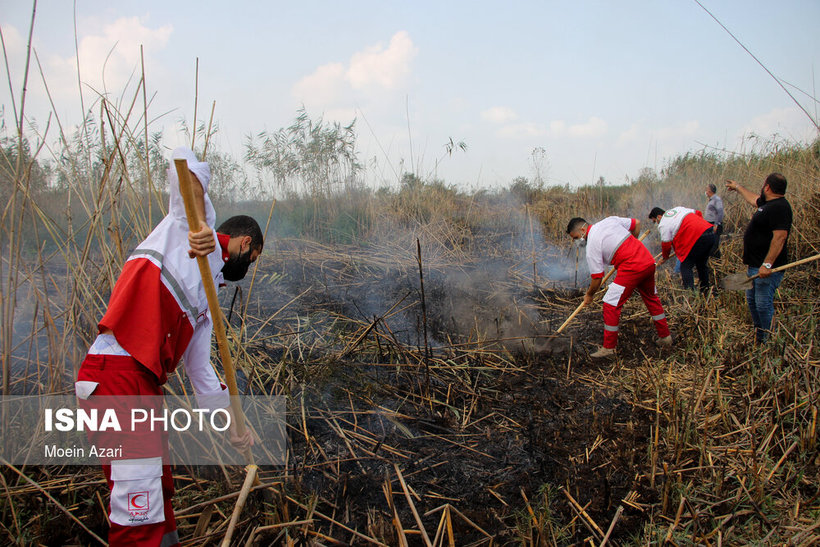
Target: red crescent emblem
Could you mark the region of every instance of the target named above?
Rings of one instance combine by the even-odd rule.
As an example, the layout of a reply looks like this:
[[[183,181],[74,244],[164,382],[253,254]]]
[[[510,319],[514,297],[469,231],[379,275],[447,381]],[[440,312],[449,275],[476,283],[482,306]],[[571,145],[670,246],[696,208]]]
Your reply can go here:
[[[129,510],[141,510],[148,509],[148,492],[137,492],[135,493],[129,493],[128,502]],[[139,501],[140,498],[145,498],[145,501],[141,503]]]

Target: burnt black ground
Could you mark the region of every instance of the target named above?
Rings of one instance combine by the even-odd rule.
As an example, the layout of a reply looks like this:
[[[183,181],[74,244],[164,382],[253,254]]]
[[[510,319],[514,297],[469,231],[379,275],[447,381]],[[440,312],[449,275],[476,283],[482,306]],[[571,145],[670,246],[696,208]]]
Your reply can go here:
[[[311,354],[311,363],[290,363],[299,382],[292,392],[289,416],[294,495],[318,498],[318,510],[365,534],[381,532],[388,545],[397,541],[382,486],[389,480],[403,527],[417,528],[394,471],[395,463],[416,495],[414,503],[420,515],[449,503],[494,538],[495,543],[517,542],[531,520],[524,497],[539,516],[552,521],[561,543],[583,542],[591,533],[578,522],[566,528],[575,515],[560,488],[565,488],[604,530],[622,499],[634,490],[644,503],[653,501],[643,478],[649,433],[655,414],[633,405],[626,395],[597,380],[616,367],[631,366],[659,353],[652,343],[654,333],[640,299],[626,307],[617,361],[594,362],[587,357],[601,339],[602,325],[599,306],[582,312],[563,337],[539,339],[551,351],[534,352],[501,342],[480,353],[465,350],[459,344],[471,338],[463,327],[472,321],[452,317],[455,310],[510,316],[510,309],[497,303],[509,297],[531,322],[530,334],[548,335],[581,302],[576,289],[534,288],[481,275],[459,274],[455,286],[450,272],[430,272],[425,279],[432,372],[425,374],[419,304],[386,322],[406,355],[391,347],[386,327],[378,325],[356,350],[338,361],[339,346]],[[299,278],[282,293],[283,282],[265,290],[270,303],[283,302],[286,296],[314,284],[313,295],[300,301],[292,313],[316,314],[320,310],[366,323],[378,317],[401,298],[420,301],[418,279],[386,273],[359,284],[356,274],[337,284],[327,273],[341,270],[327,267],[320,273],[301,263]],[[615,541],[635,535],[642,525],[640,511],[626,510],[611,536]],[[486,538],[474,527],[455,517],[459,545]],[[318,528],[338,541],[360,542],[348,533],[324,524]],[[464,279],[476,279],[488,289],[472,303]],[[429,534],[433,534],[442,515],[438,512],[422,519]],[[279,350],[265,346],[271,358],[284,358]],[[305,400],[305,424],[298,401]]]

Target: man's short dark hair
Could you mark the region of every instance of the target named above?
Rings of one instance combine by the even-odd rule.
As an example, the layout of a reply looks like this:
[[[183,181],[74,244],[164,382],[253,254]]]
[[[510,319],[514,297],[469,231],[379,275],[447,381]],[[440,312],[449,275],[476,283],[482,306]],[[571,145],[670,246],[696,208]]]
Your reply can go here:
[[[580,217],[573,217],[569,222],[567,229],[567,234],[569,234],[582,226],[582,225],[587,223],[587,221]]]
[[[654,207],[650,212],[648,217],[649,219],[653,219],[660,215],[662,216],[665,212],[665,210],[664,210],[659,207]]]
[[[251,248],[255,250],[262,251],[264,242],[262,232],[258,224],[252,217],[245,215],[237,215],[231,217],[226,220],[217,228],[217,232],[233,237],[239,237],[250,236],[252,240],[251,243]]]
[[[708,186],[710,192],[715,193],[717,192],[717,188],[715,184],[713,183],[709,183]]]
[[[785,195],[787,186],[787,180],[785,176],[780,173],[775,172],[770,174],[766,179],[765,183],[769,185],[771,191],[775,194],[781,195]]]

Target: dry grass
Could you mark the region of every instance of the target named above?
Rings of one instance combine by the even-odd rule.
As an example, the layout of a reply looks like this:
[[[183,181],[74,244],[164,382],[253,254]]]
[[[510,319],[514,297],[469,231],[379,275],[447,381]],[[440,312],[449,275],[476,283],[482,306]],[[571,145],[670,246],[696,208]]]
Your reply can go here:
[[[316,200],[289,200],[278,206],[273,225],[292,230],[293,238],[275,237],[237,301],[223,294],[245,393],[285,395],[288,399],[288,465],[260,471],[261,486],[242,512],[234,539],[242,544],[507,544],[814,544],[820,541],[820,453],[816,436],[820,364],[817,343],[818,266],[788,272],[779,292],[773,341],[755,348],[742,294],[721,293],[706,302],[683,292],[665,268],[659,274],[659,289],[678,342],[666,355],[646,345],[649,327],[640,302],[631,302],[624,311],[621,358],[606,365],[589,362],[585,349],[600,338],[600,312],[586,309],[562,339],[552,333],[575,306],[574,255],[568,254],[563,231],[569,216],[645,215],[653,205],[701,205],[704,184],[734,177],[754,189],[771,170],[785,173],[796,218],[790,247],[794,258],[817,253],[820,240],[820,140],[807,147],[749,140],[750,149],[736,154],[703,153],[675,159],[659,174],[646,173],[625,187],[551,188],[529,192],[525,204],[508,192],[466,194],[441,183],[410,179],[398,190],[326,196],[326,209]],[[33,136],[25,154],[22,139],[3,143],[2,175],[11,181],[2,220],[2,327],[5,392],[54,393],[68,390],[123,261],[162,212],[160,146],[147,138],[147,110],[139,83],[119,105],[95,104],[97,137],[64,138],[65,149],[50,149],[48,129]],[[107,529],[102,481],[97,468],[5,467],[0,471],[0,536],[10,543],[91,543]],[[178,521],[186,545],[211,545],[223,538],[242,480],[242,469],[176,467]],[[739,269],[740,234],[752,211],[735,196],[726,197],[728,238],[715,269],[719,277]],[[37,187],[35,174],[46,158],[59,187]],[[302,238],[298,227],[309,226],[316,238]],[[185,389],[178,377],[168,389]],[[268,214],[267,203],[252,205]]]

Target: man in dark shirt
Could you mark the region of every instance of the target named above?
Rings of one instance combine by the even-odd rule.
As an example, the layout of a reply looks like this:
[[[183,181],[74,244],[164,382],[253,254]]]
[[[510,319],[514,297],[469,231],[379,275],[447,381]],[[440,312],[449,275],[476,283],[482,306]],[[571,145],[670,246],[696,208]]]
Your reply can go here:
[[[774,310],[773,305],[774,293],[782,281],[783,272],[771,272],[772,269],[787,263],[787,242],[792,223],[792,209],[785,197],[787,181],[781,173],[772,173],[766,178],[759,196],[732,180],[726,180],[726,186],[728,190],[737,192],[749,203],[757,207],[744,234],[743,261],[748,267],[747,272],[749,276],[760,274],[753,282],[753,287],[745,292],[755,329],[757,343],[765,342],[769,334]]]

